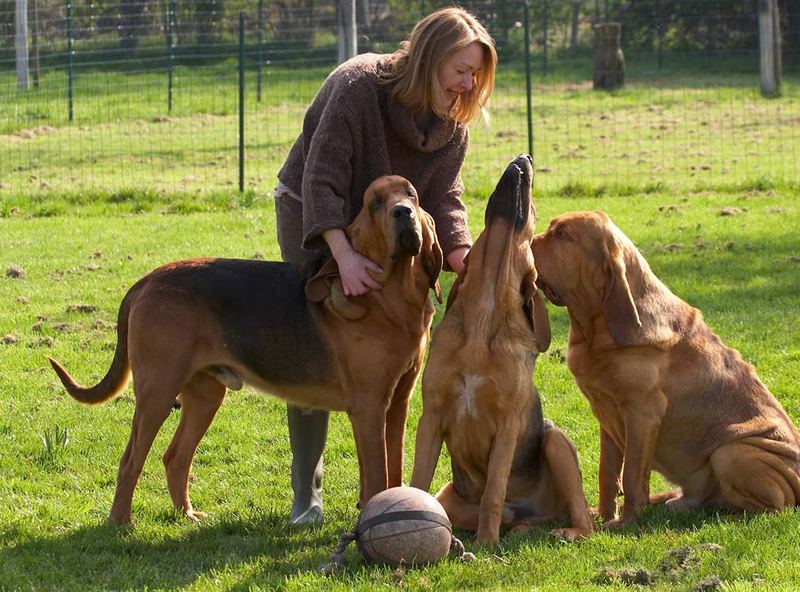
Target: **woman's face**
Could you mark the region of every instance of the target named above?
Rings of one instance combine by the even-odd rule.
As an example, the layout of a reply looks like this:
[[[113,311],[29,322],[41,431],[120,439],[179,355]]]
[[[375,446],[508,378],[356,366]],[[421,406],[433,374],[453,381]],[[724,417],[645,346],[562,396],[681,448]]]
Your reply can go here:
[[[471,44],[451,54],[441,65],[438,72],[438,80],[445,104],[449,105],[462,93],[471,90],[475,83],[475,74],[483,67],[484,57],[484,50],[481,44],[473,41]]]

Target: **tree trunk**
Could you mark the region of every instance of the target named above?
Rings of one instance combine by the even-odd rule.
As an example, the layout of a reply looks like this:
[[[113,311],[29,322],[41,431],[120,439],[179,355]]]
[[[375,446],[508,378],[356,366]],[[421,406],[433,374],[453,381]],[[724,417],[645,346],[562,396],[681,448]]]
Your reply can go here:
[[[576,51],[578,47],[578,38],[580,18],[580,12],[581,4],[580,0],[575,0],[572,4],[570,43],[569,47],[572,52]]]
[[[620,88],[624,85],[625,68],[623,52],[620,46],[621,36],[621,23],[601,23],[594,25],[595,39],[594,72],[593,83],[594,89],[613,90]]]
[[[337,22],[338,62],[341,63],[357,55],[356,20],[356,0],[338,0],[337,7]]]
[[[761,94],[766,97],[772,97],[779,96],[781,92],[782,74],[780,31],[777,4],[777,0],[759,0],[759,17],[760,75]]]
[[[120,48],[128,50],[132,50],[138,47],[139,39],[139,31],[142,24],[142,17],[145,7],[145,0],[139,0],[134,1],[128,0],[120,0],[119,4],[120,24],[119,32],[120,40]]]

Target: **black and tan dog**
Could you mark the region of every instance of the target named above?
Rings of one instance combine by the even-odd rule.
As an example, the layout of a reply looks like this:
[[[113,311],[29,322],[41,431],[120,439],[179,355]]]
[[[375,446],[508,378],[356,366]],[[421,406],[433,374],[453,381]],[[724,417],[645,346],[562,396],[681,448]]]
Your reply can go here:
[[[700,311],[677,297],[657,278],[634,245],[604,212],[570,212],[552,220],[547,231],[535,236],[532,243],[542,290],[555,305],[566,306],[570,318],[568,364],[600,425],[599,512],[609,528],[635,519],[649,501],[650,470],[655,469],[681,489],[652,497],[652,501],[668,500],[666,505],[674,511],[712,505],[747,511],[772,510],[795,506],[800,502],[800,437],[789,417],[737,351],[725,346],[707,326]],[[617,495],[624,491],[623,515],[617,517]]]
[[[131,435],[120,464],[110,520],[120,523],[130,522],[133,492],[152,443],[179,393],[182,404],[180,424],[164,456],[168,488],[175,507],[191,519],[203,517],[193,509],[188,496],[188,479],[195,451],[222,402],[227,388],[239,388],[245,383],[301,406],[346,411],[352,424],[360,467],[360,503],[380,491],[401,484],[407,406],[427,342],[434,308],[429,297],[429,288],[437,290],[442,256],[431,217],[419,207],[415,189],[403,177],[393,176],[377,179],[365,193],[363,208],[346,231],[355,249],[381,266],[384,273],[372,275],[384,287],[359,297],[345,298],[332,258],[314,276],[288,264],[242,260],[204,259],[174,262],[158,268],[135,284],[122,301],[118,318],[116,351],[109,371],[95,387],[80,387],[57,362],[50,360],[66,389],[75,399],[89,404],[101,403],[119,394],[133,374],[136,404]]]
[[[424,411],[418,427],[412,486],[429,489],[444,440],[451,456],[453,480],[436,495],[455,527],[477,531],[477,541],[497,544],[502,521],[519,531],[538,523],[568,518],[572,526],[551,532],[570,541],[591,533],[593,526],[584,495],[576,451],[564,433],[543,419],[540,399],[531,379],[537,354],[549,347],[550,329],[545,306],[537,292],[535,267],[530,245],[534,232],[534,214],[530,197],[532,173],[530,157],[522,155],[509,164],[488,203],[485,218],[485,228],[470,251],[466,265],[450,292],[446,314],[434,333],[422,384]]]

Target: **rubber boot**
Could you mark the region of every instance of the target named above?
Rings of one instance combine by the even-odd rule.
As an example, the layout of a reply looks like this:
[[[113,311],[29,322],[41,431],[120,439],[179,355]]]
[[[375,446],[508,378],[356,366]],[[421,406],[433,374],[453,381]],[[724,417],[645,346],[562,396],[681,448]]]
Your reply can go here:
[[[323,452],[326,442],[329,417],[328,411],[310,409],[287,405],[288,422],[292,459],[291,480],[294,498],[289,521],[290,525],[299,527],[320,524],[323,518],[322,507],[322,496]]]

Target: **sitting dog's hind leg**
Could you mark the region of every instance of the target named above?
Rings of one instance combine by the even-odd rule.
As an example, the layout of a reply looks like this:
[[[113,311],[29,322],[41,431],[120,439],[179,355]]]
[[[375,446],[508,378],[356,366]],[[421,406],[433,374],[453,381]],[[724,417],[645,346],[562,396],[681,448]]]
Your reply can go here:
[[[188,495],[188,481],[193,459],[200,440],[206,432],[222,402],[227,388],[209,374],[201,372],[194,375],[181,391],[182,408],[179,424],[170,444],[163,457],[168,487],[175,508],[190,519],[196,521],[205,517],[204,513],[194,511]]]
[[[569,541],[573,541],[589,535],[593,530],[594,524],[589,511],[583,489],[582,479],[575,447],[560,429],[553,427],[545,432],[542,442],[542,455],[552,478],[552,482],[558,496],[563,502],[570,519],[570,528],[553,529],[550,534],[556,537]]]
[[[165,397],[162,391],[163,387],[157,379],[143,380],[135,383],[136,401],[131,434],[126,448],[119,465],[115,495],[109,517],[112,522],[119,524],[131,524],[131,515],[132,497],[146,458],[158,431],[169,414],[177,392],[168,393]]]

